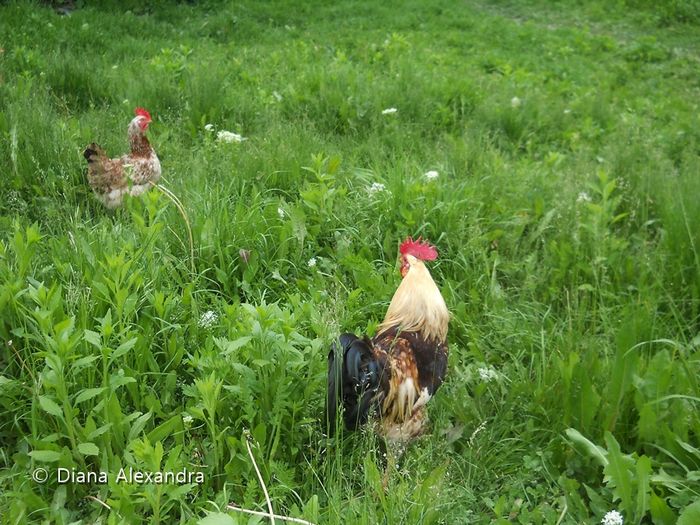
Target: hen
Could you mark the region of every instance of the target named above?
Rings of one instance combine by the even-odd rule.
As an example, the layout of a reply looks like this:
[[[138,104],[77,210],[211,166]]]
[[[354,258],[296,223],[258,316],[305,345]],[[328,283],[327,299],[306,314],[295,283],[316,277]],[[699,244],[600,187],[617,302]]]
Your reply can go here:
[[[438,254],[436,248],[420,239],[415,241],[409,237],[400,245],[402,282],[394,294],[384,320],[378,328],[377,334],[371,339],[348,333],[342,335],[329,353],[327,415],[330,436],[335,431],[337,410],[341,408],[345,427],[352,430],[367,422],[370,414],[377,413],[377,430],[387,441],[404,443],[420,435],[425,429],[427,417],[424,407],[442,383],[446,375],[448,351],[447,340],[449,313],[443,298],[424,262],[437,259]]]
[[[136,108],[134,117],[128,127],[128,136],[130,147],[130,153],[117,158],[110,159],[99,145],[92,143],[85,150],[83,154],[88,163],[88,183],[97,197],[107,208],[113,209],[121,205],[125,195],[137,196],[143,193],[160,179],[161,171],[160,161],[145,135],[152,118],[148,111],[142,108]]]

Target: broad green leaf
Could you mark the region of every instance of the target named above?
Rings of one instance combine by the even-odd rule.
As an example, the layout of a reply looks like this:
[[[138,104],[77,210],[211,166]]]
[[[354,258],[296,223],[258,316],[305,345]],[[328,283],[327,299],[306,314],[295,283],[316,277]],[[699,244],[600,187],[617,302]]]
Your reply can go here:
[[[134,377],[115,374],[113,374],[109,380],[110,387],[113,391],[122,386],[128,384],[136,382],[136,380]]]
[[[243,336],[232,341],[222,338],[215,338],[215,343],[219,348],[222,352],[222,355],[226,356],[249,343],[252,339],[252,336]]]
[[[613,432],[622,407],[622,400],[632,384],[632,380],[637,367],[638,353],[627,351],[636,345],[642,337],[643,327],[647,320],[644,310],[631,310],[627,315],[618,331],[615,344],[615,357],[610,378],[608,382],[604,397],[609,402],[608,411],[608,417],[604,427]]]
[[[45,462],[55,462],[60,459],[62,454],[60,452],[49,450],[37,450],[29,452],[29,456],[33,458],[38,461]]]
[[[649,480],[652,469],[650,458],[644,455],[639,457],[636,464],[636,476],[637,490],[635,514],[635,522],[640,521],[646,514],[649,509],[649,500],[650,492]]]
[[[74,362],[71,367],[73,373],[77,373],[79,371],[83,368],[92,364],[96,360],[100,359],[100,355],[90,355],[79,359]]]
[[[60,340],[65,341],[68,337],[73,332],[74,328],[74,318],[70,317],[54,325],[54,330]]]
[[[92,455],[96,456],[99,455],[99,449],[94,443],[86,442],[87,443],[82,443],[77,446],[78,450],[82,455],[87,456]]]
[[[264,447],[267,439],[267,427],[264,423],[260,423],[260,424],[256,426],[251,433],[253,438],[259,447]]]
[[[303,507],[303,515],[312,520],[318,520],[319,512],[320,508],[318,495],[314,494],[309,500]]]
[[[98,428],[93,431],[88,435],[88,439],[93,439],[109,431],[112,425],[112,423],[108,423]]]
[[[182,431],[182,418],[180,414],[177,414],[160,425],[147,434],[148,440],[152,442],[163,441],[170,435],[178,431]]]
[[[126,354],[130,350],[134,347],[137,341],[137,338],[132,338],[118,346],[110,356],[110,362],[112,362]]]
[[[651,482],[656,485],[657,484],[669,489],[675,492],[682,490],[684,483],[683,479],[668,473],[661,467],[658,472],[651,476]]]
[[[677,443],[685,450],[700,460],[700,449],[697,448],[684,441],[679,438],[676,438]]]
[[[677,521],[677,525],[696,525],[700,524],[700,501],[696,501],[690,505],[685,508],[681,513]]]
[[[63,417],[63,412],[59,405],[49,398],[45,396],[39,396],[39,403],[42,409],[48,413],[54,416],[59,417]]]
[[[128,436],[128,440],[131,441],[140,435],[149,419],[151,418],[153,412],[148,412],[141,415],[137,418],[131,426]]]
[[[234,520],[234,518],[227,514],[218,512],[209,514],[204,518],[200,519],[197,523],[199,525],[237,525],[237,520]]]
[[[665,500],[658,496],[652,491],[650,497],[650,509],[654,525],[676,525],[677,517],[675,514],[667,504]]]
[[[184,484],[172,489],[168,490],[167,496],[169,501],[178,501],[195,488],[199,486],[195,483],[188,484]]]
[[[578,431],[572,428],[568,428],[565,432],[567,436],[574,444],[579,446],[586,454],[598,462],[601,466],[605,467],[608,463],[607,455],[607,451],[603,448],[596,445],[585,437]]]
[[[103,392],[107,387],[101,387],[99,388],[92,388],[84,389],[77,395],[75,399],[75,403],[78,404],[93,398],[97,396]]]
[[[632,476],[629,467],[630,460],[624,456],[621,451],[618,443],[610,432],[606,432],[604,436],[608,451],[608,464],[604,469],[606,476],[608,485],[613,487],[613,492],[614,500],[619,499],[622,507],[629,516],[634,512]]]
[[[84,340],[89,343],[98,348],[102,348],[102,342],[100,334],[94,331],[85,329],[83,336]]]
[[[100,320],[100,324],[101,332],[106,341],[110,337],[113,331],[111,308],[109,308],[104,317]],[[111,294],[110,294],[109,290],[103,283],[97,282],[93,282],[93,286],[102,292],[105,298],[109,298]]]

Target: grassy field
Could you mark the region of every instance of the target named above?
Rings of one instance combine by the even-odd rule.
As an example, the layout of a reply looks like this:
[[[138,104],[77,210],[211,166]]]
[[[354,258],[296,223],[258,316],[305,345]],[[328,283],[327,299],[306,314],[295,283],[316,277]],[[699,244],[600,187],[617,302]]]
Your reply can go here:
[[[2,523],[194,523],[225,525],[269,522],[225,509],[230,504],[265,512],[268,506],[246,447],[247,435],[276,513],[324,524],[594,524],[614,509],[629,523],[700,524],[700,5],[697,1],[635,2],[455,1],[363,2],[128,2],[58,14],[45,4],[11,1],[0,5],[0,511]],[[406,235],[423,235],[436,244],[442,257],[430,267],[451,311],[449,378],[430,404],[431,432],[408,448],[383,490],[383,446],[370,431],[331,440],[322,433],[327,350],[340,331],[374,332],[399,281],[397,245]],[[154,191],[112,213],[96,202],[86,182],[83,147],[95,140],[114,156],[127,152],[126,127],[138,104],[155,117],[148,133],[162,161],[164,184],[180,197],[194,233],[193,261],[183,219],[169,199]],[[205,480],[182,483],[130,483],[115,479],[120,469],[201,472]],[[58,469],[109,474],[106,483],[57,482]],[[247,138],[230,144],[216,139],[222,129]],[[34,469],[46,469],[47,482],[33,480]]]

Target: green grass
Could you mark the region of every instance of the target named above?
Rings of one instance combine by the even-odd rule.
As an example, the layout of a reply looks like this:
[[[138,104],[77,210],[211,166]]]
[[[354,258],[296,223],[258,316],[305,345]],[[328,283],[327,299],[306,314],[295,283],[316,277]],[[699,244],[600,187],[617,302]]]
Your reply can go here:
[[[505,1],[384,3],[354,2],[159,2],[81,7],[63,18],[44,5],[13,1],[0,6],[0,514],[7,523],[265,523],[225,509],[229,503],[264,512],[267,506],[246,448],[246,431],[253,435],[254,452],[276,512],[321,524],[598,523],[608,510],[618,509],[627,523],[698,524],[700,489],[700,89],[699,3]],[[328,440],[322,430],[327,348],[342,330],[373,333],[399,281],[396,262],[398,242],[408,234],[430,238],[442,255],[430,268],[452,312],[448,381],[430,403],[431,432],[408,448],[383,490],[383,446],[370,431]],[[192,225],[196,255],[192,274],[185,224],[171,202],[154,191],[113,213],[102,208],[87,187],[82,149],[94,139],[115,156],[126,151],[126,125],[138,104],[152,111],[151,139],[160,155],[165,183],[182,201]],[[130,484],[114,480],[120,467],[144,471],[203,472],[202,484]],[[58,468],[110,473],[108,484],[56,483]],[[237,131],[248,140],[228,145],[215,140],[217,130]],[[51,476],[43,485],[30,479],[35,468],[46,468]]]

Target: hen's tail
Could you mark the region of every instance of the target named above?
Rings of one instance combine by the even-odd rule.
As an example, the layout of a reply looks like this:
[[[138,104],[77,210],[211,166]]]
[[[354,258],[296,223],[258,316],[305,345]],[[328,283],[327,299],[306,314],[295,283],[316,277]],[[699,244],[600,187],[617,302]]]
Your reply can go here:
[[[341,335],[337,342],[333,344],[328,359],[328,390],[326,410],[328,435],[332,436],[336,430],[338,409],[342,407],[343,419],[346,428],[352,430],[366,422],[381,385],[381,372],[383,368],[382,364],[375,359],[368,339],[361,339],[349,332]]]
[[[92,143],[84,150],[83,155],[89,164],[106,158],[106,155],[104,151],[100,146],[95,143]]]

